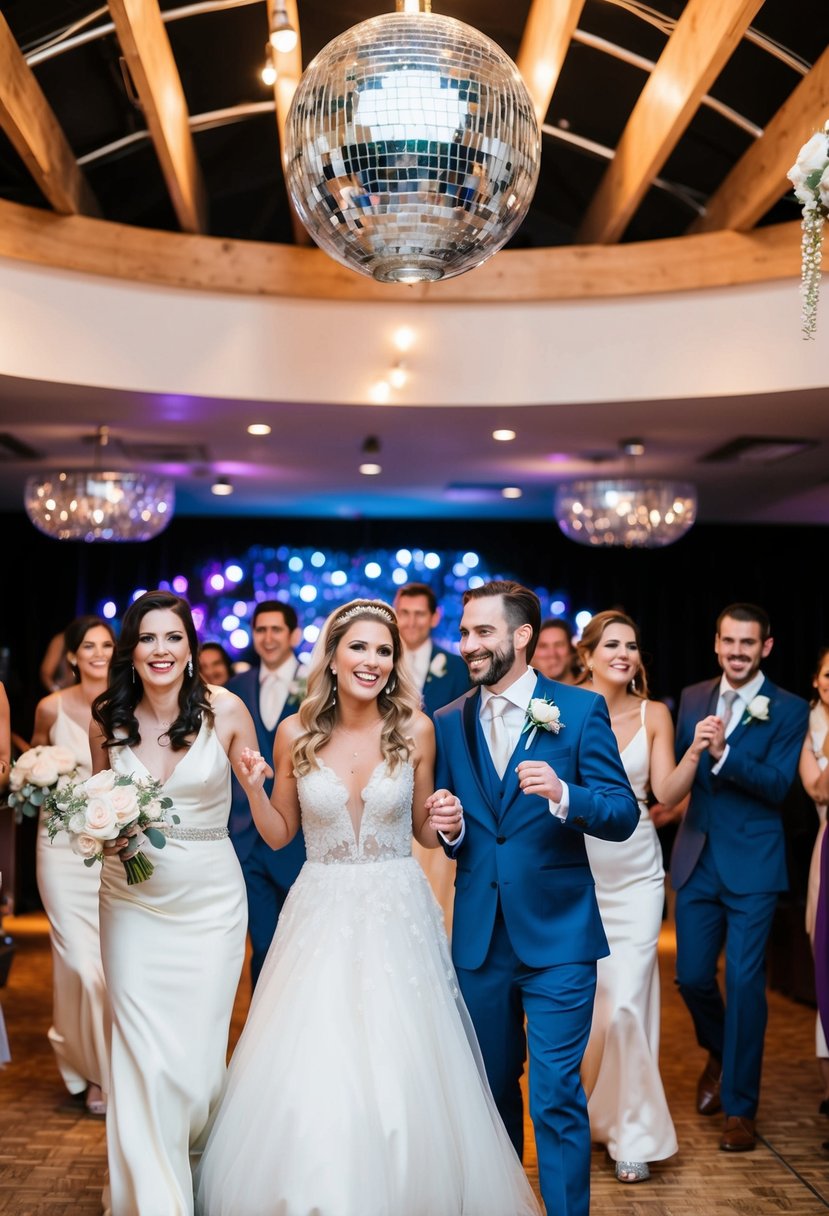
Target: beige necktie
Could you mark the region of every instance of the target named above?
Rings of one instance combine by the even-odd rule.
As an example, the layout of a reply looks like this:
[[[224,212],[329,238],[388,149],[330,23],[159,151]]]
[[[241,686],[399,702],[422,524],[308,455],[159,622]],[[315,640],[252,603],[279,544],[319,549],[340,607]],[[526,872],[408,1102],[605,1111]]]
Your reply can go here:
[[[489,718],[489,742],[491,757],[499,778],[503,777],[509,761],[511,750],[507,727],[504,717],[505,712],[509,704],[506,698],[499,696],[493,696],[489,701],[487,706]]]
[[[726,736],[729,732],[729,728],[733,714],[734,709],[734,705],[740,694],[736,690],[728,689],[722,693],[722,699],[724,707],[724,729]]]
[[[262,682],[260,686],[259,703],[261,717],[266,729],[270,731],[275,729],[281,711],[284,705],[285,696],[283,696],[284,686],[281,680],[274,674],[269,674]]]

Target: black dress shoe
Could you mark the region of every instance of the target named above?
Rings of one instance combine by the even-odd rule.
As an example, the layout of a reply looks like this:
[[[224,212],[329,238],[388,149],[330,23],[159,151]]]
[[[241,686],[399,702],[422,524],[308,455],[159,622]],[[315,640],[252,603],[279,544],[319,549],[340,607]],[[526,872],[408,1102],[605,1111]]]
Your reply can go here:
[[[709,1055],[708,1061],[700,1076],[697,1084],[696,1107],[698,1113],[706,1116],[715,1114],[722,1109],[720,1092],[721,1088],[722,1070],[721,1062],[712,1055]]]

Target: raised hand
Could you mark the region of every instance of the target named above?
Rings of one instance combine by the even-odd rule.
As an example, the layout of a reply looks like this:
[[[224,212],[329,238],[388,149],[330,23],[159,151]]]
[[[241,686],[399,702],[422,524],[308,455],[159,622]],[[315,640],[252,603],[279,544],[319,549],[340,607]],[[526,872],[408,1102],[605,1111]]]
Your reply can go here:
[[[437,790],[426,800],[425,807],[430,817],[429,821],[430,825],[434,830],[443,834],[448,841],[454,840],[460,833],[463,822],[463,808],[458,798],[446,789]]]
[[[263,787],[265,780],[273,777],[273,769],[259,752],[249,748],[243,748],[239,758],[237,775],[242,785],[248,793],[254,793]]]
[[[703,751],[708,750],[715,761],[720,759],[725,749],[725,722],[716,715],[710,715],[697,723],[694,732],[694,737],[691,748],[697,755],[701,755]]]

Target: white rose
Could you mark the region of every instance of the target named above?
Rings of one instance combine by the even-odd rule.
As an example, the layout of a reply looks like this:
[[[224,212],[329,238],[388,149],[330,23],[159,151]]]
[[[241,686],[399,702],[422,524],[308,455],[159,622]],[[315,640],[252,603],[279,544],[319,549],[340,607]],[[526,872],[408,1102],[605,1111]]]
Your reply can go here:
[[[82,811],[77,811],[71,818],[66,826],[69,832],[78,835],[85,833],[86,821],[85,813]]]
[[[60,775],[68,774],[74,770],[77,766],[77,762],[72,752],[67,748],[60,746],[51,746],[48,750],[48,755]]]
[[[15,768],[23,772],[30,770],[40,757],[42,750],[39,746],[28,750],[22,753],[15,763]]]
[[[95,856],[100,852],[100,846],[98,840],[86,833],[82,833],[70,836],[70,844],[73,852],[82,857],[87,858]]]
[[[28,780],[28,774],[25,770],[20,768],[19,764],[15,764],[10,773],[9,779],[10,789],[15,792],[20,790]]]
[[[139,806],[133,786],[117,786],[110,792],[108,801],[113,810],[117,823],[126,824],[137,818],[139,811]]]
[[[560,714],[558,707],[542,699],[533,699],[530,704],[530,714],[534,721],[540,724],[547,724],[558,721]]]
[[[110,792],[115,786],[116,775],[111,769],[106,769],[88,778],[84,783],[84,788],[90,796],[102,794]]]
[[[39,757],[31,767],[28,774],[28,780],[33,784],[41,788],[47,788],[57,783],[59,773],[57,769],[48,756],[44,755]]]
[[[117,824],[114,811],[108,799],[97,796],[90,799],[85,810],[85,833],[90,836],[102,841],[112,839],[117,835]]]
[[[754,697],[748,706],[748,712],[752,718],[762,721],[767,721],[769,718],[769,697],[760,695]]]
[[[161,804],[160,800],[156,798],[147,803],[144,808],[145,813],[150,819],[154,821],[163,819],[164,815],[164,809]]]
[[[828,164],[818,184],[818,189],[820,196],[820,201],[825,208],[829,209],[829,165]]]
[[[446,656],[442,653],[436,655],[432,661],[429,668],[430,673],[436,678],[442,678],[446,672],[447,664]]]

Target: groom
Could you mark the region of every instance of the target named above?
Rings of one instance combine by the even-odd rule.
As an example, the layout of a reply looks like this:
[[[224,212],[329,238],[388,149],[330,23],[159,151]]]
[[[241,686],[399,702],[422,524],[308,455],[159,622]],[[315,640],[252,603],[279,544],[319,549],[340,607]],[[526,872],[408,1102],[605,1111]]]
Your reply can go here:
[[[496,1103],[519,1156],[523,1147],[523,1109],[520,1082],[529,1039],[530,1062],[529,1096],[537,1146],[541,1190],[547,1210],[557,1216],[588,1216],[591,1136],[579,1071],[590,1030],[596,981],[596,959],[609,954],[584,845],[584,834],[620,841],[632,835],[640,814],[623,768],[603,697],[545,679],[528,666],[540,627],[540,603],[533,592],[511,581],[489,582],[465,593],[460,646],[474,689],[436,714],[437,784],[457,795],[464,807],[463,834],[446,848],[458,860],[452,949],[462,993],[473,1020]]]

